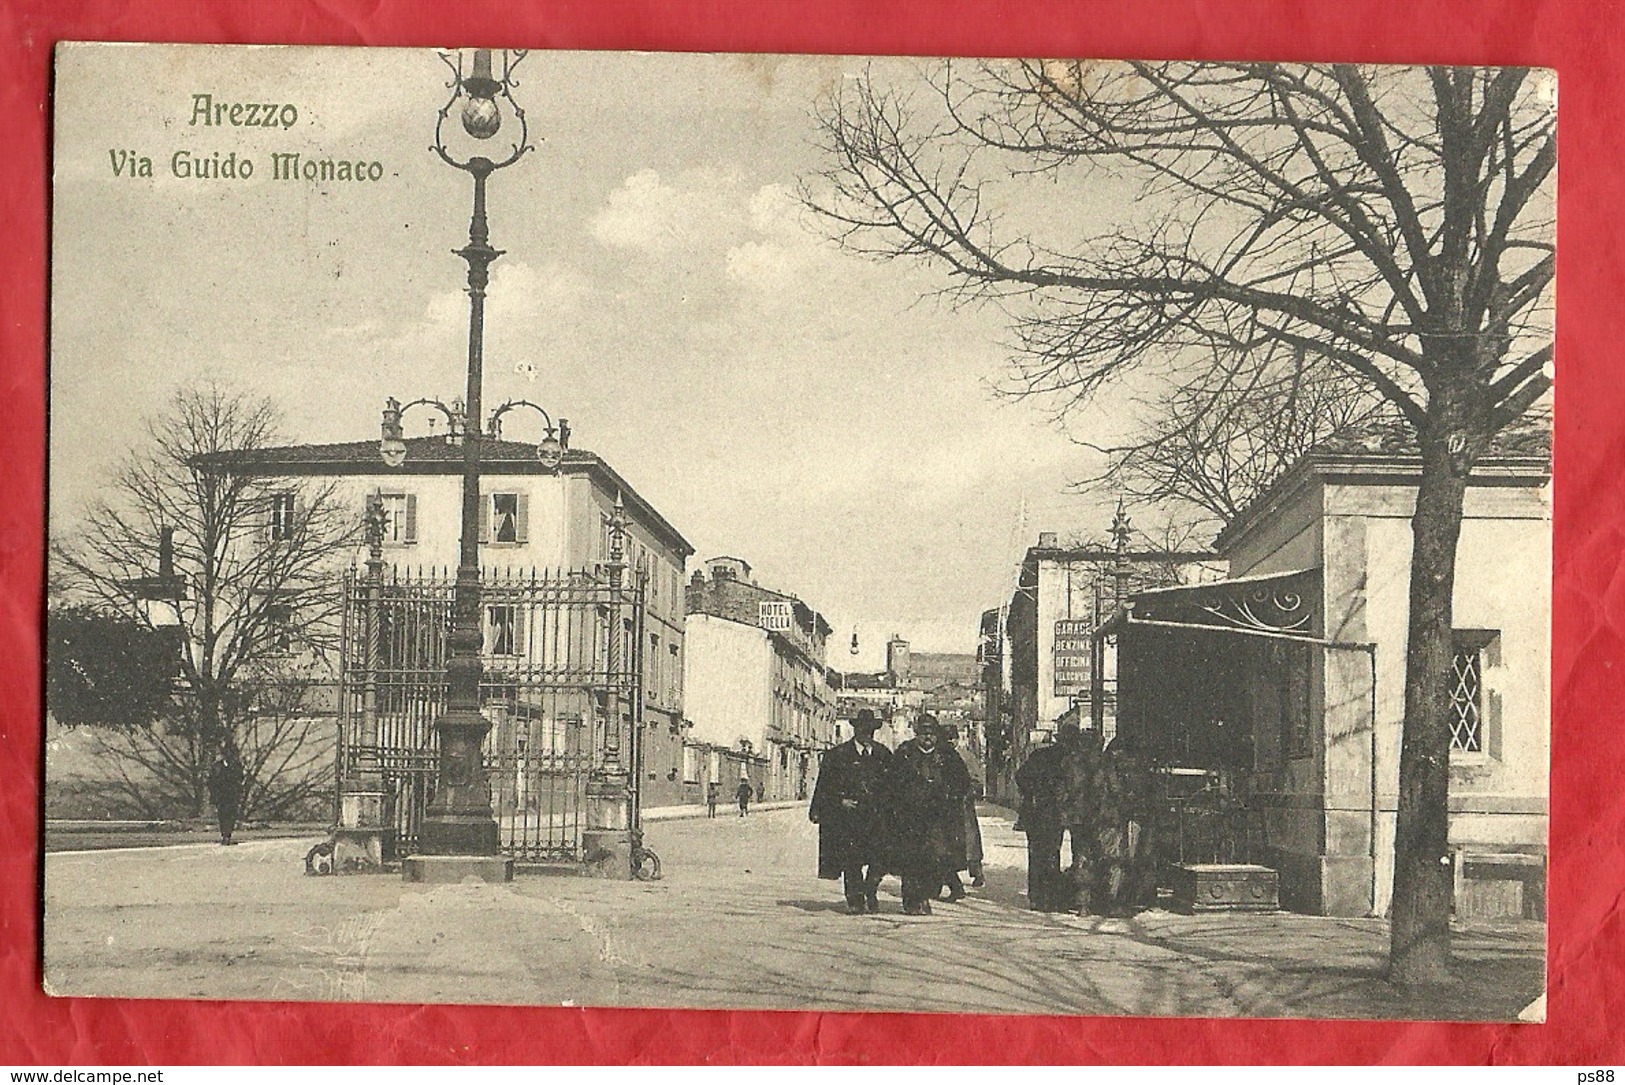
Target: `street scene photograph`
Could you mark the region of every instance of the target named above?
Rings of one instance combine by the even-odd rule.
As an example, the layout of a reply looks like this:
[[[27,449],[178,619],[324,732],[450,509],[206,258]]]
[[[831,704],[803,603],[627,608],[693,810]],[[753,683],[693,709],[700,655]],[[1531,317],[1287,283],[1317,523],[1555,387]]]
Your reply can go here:
[[[52,138],[42,952],[45,993],[73,997],[1199,1017],[1542,1022],[1546,1018],[1557,75],[1515,68],[66,43],[56,46]]]

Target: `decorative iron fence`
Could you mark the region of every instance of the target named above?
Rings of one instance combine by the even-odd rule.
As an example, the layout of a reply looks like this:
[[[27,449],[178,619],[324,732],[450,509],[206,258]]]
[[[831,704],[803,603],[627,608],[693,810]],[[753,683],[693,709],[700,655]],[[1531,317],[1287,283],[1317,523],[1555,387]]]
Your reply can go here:
[[[504,852],[523,862],[579,860],[582,830],[586,827],[586,785],[590,773],[604,764],[606,747],[616,745],[626,765],[639,763],[644,595],[640,584],[618,589],[593,572],[486,570],[482,575],[483,668],[481,708],[491,727],[485,742],[485,761]],[[396,855],[413,851],[436,778],[437,748],[434,723],[445,707],[447,643],[455,579],[451,571],[386,569],[379,563],[364,573],[352,572],[345,578],[340,703],[340,789],[355,772],[376,771],[384,782],[387,824],[393,824]],[[610,651],[609,635],[618,624],[623,639],[616,654]],[[638,796],[633,776],[633,825],[637,824]]]

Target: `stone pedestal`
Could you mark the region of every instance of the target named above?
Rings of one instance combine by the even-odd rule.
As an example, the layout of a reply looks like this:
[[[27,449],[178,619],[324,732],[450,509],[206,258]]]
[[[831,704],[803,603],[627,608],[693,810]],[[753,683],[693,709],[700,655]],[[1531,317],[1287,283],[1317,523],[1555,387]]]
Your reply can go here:
[[[386,825],[384,814],[384,795],[382,791],[358,790],[345,792],[340,799],[340,821],[333,831],[333,868],[336,874],[380,872],[392,846],[393,828]]]
[[[402,865],[403,880],[408,883],[431,884],[460,884],[471,879],[483,883],[498,884],[512,882],[514,873],[514,861],[506,856],[413,855],[404,859]]]
[[[588,827],[582,833],[583,875],[618,880],[632,880],[634,876],[632,857],[632,834],[630,820],[630,791],[625,773],[611,770],[595,772],[588,782],[586,791]]]
[[[1278,880],[1276,870],[1254,864],[1179,864],[1172,868],[1170,874],[1175,910],[1187,912],[1261,912],[1278,910]]]
[[[582,872],[584,876],[616,880],[633,880],[631,835],[629,831],[588,829],[583,832],[582,845],[584,858]]]

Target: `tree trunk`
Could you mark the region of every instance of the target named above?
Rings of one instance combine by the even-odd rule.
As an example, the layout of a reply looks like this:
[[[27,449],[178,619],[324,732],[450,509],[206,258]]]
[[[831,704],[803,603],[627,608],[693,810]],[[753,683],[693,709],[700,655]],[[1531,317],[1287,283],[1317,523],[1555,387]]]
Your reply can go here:
[[[1451,730],[1448,721],[1453,650],[1452,598],[1466,484],[1472,460],[1462,433],[1435,432],[1422,440],[1423,463],[1414,516],[1403,725],[1397,801],[1389,979],[1404,986],[1440,982],[1448,978],[1453,881],[1448,842],[1449,814],[1448,803]]]

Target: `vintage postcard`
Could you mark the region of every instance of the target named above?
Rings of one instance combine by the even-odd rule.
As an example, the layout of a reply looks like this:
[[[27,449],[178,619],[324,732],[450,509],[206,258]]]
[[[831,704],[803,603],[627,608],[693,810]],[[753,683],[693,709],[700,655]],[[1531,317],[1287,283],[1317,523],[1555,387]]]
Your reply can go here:
[[[1538,1020],[1545,1014],[1556,77],[1540,70],[65,43],[55,55],[43,975],[52,995],[1158,1016]]]

